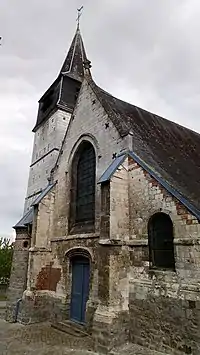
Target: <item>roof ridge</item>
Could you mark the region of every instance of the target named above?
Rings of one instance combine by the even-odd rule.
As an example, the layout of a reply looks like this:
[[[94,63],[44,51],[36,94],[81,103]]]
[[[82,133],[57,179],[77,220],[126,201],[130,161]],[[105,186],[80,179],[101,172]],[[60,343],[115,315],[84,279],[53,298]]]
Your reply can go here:
[[[79,30],[78,27],[75,35],[75,41],[73,51],[71,60],[69,68],[69,73],[71,70],[74,58],[75,50],[76,50],[77,40]]]

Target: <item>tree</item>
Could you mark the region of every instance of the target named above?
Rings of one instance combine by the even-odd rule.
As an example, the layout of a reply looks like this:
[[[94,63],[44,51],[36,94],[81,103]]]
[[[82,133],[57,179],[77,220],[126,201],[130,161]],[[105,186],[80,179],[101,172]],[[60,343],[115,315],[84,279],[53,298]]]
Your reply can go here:
[[[9,239],[0,237],[0,283],[4,283],[4,284],[9,282],[10,275],[12,262],[13,250],[13,243],[11,243]]]

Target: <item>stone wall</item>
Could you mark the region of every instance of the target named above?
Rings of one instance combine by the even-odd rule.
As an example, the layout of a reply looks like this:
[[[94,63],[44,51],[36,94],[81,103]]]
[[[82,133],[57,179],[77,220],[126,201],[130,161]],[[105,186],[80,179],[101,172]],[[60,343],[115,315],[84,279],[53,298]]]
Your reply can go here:
[[[98,306],[94,315],[93,330],[93,336],[95,340],[95,349],[101,353],[107,353],[115,347],[119,346],[129,340],[129,309],[128,305],[129,299],[129,268],[130,264],[128,247],[122,246],[113,240],[107,240],[103,239],[99,241],[98,258],[98,273],[99,277],[98,288]]]
[[[6,320],[12,322],[15,318],[16,304],[18,300],[22,297],[23,293],[26,288],[27,280],[27,275],[28,261],[30,242],[30,237],[28,233],[27,228],[18,228],[16,231],[16,239],[14,244],[14,248],[12,266],[10,279],[9,286],[7,293],[7,301]]]
[[[123,141],[122,139],[105,112],[96,96],[93,92],[86,80],[85,80],[82,85],[73,116],[70,121],[66,137],[59,160],[57,169],[55,172],[55,179],[58,180],[55,202],[54,223],[54,235],[58,238],[68,235],[69,231],[68,224],[71,182],[71,170],[70,170],[73,157],[80,143],[84,140],[88,140],[94,146],[96,157],[96,182],[111,163],[115,155],[128,148],[128,142],[126,138]],[[95,230],[99,235],[100,229],[100,187],[97,183],[96,192],[96,207]]]
[[[125,240],[129,239],[129,183],[128,168],[128,164],[126,160],[123,165],[115,172],[111,179],[110,188],[110,238],[115,240],[117,239],[121,240]]]
[[[51,115],[37,130],[35,133],[34,139],[33,150],[29,174],[28,186],[27,191],[27,196],[25,200],[25,205],[24,212],[26,212],[30,206],[32,202],[36,199],[38,193],[47,186],[48,182],[47,179],[50,176],[51,170],[54,166],[59,153],[59,152],[71,115],[59,109]]]
[[[86,315],[88,331],[92,327],[93,317],[97,304],[98,281],[97,264],[97,236],[91,235],[87,238],[83,237],[75,238],[74,237],[57,241],[56,238],[51,244],[51,250],[48,251],[43,248],[32,247],[30,254],[30,259],[29,280],[27,284],[27,289],[24,293],[23,300],[21,308],[20,321],[27,324],[42,321],[49,320],[55,322],[66,320],[70,318],[71,286],[72,278],[70,262],[70,258],[77,253],[83,255],[87,254],[90,259],[90,289]]]
[[[0,284],[0,300],[2,298],[6,298],[7,291],[8,287],[7,283],[5,284]]]
[[[130,237],[129,243],[130,251],[130,297],[129,301],[130,313],[130,341],[158,350],[163,350],[172,354],[199,354],[200,339],[199,306],[200,295],[199,291],[200,271],[200,260],[199,256],[200,248],[200,226],[196,218],[175,198],[171,195],[157,182],[135,162],[129,158],[129,175]],[[169,215],[173,223],[174,231],[175,272],[156,269],[152,269],[149,260],[148,235],[148,222],[151,216],[158,212],[163,212]]]
[[[53,229],[53,220],[54,206],[55,192],[56,188],[54,186],[42,200],[38,207],[36,215],[37,220],[36,221],[37,226],[34,237],[33,235],[32,237],[32,241],[33,245],[31,246],[35,246],[41,248],[50,248],[50,243],[52,238],[54,238]]]
[[[164,280],[165,276],[158,279],[157,274],[153,281],[148,283],[143,282],[133,282],[130,289],[130,300],[129,304],[130,310],[130,341],[155,350],[165,351],[170,354],[199,354],[199,324],[199,299],[198,290],[189,289],[185,290],[181,289],[181,285],[177,290],[177,282],[173,283],[170,276],[168,283]]]

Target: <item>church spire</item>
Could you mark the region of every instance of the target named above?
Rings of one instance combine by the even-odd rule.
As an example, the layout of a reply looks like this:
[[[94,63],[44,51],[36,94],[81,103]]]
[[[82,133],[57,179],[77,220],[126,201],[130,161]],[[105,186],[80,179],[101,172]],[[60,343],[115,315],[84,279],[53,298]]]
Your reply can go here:
[[[38,128],[50,115],[57,108],[61,109],[70,113],[73,111],[80,88],[85,74],[90,76],[89,62],[87,58],[82,39],[79,26],[80,12],[79,12],[77,29],[68,52],[58,76],[53,83],[41,98],[39,101],[39,106],[37,119],[36,124],[33,129],[34,133]],[[87,67],[85,67],[85,62]],[[77,10],[80,11],[81,9]]]
[[[60,73],[62,75],[66,75],[70,77],[79,81],[82,81],[84,76],[84,64],[87,60],[87,58],[79,26],[79,21],[78,24],[76,32],[71,44],[70,48],[63,64]]]

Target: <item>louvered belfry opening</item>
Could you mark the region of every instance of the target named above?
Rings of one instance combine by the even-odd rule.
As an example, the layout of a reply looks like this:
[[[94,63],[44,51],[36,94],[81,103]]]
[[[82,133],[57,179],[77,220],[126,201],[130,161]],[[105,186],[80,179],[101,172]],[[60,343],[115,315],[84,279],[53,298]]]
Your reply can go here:
[[[156,213],[150,218],[148,226],[148,230],[149,250],[150,266],[163,269],[168,269],[175,270],[174,246],[173,239],[174,241],[173,232],[173,224],[170,218],[167,214],[163,213]]]
[[[71,208],[71,227],[74,227],[78,226],[82,228],[87,225],[94,225],[95,217],[95,196],[96,174],[96,160],[94,148],[90,142],[84,141],[80,146],[77,151],[74,158],[72,166],[72,185]]]

